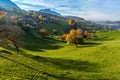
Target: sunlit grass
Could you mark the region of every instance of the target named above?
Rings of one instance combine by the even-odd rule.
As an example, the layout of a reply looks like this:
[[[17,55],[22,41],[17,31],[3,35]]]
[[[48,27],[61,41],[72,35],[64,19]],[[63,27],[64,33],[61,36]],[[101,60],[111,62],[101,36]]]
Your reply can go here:
[[[33,35],[29,34],[26,35],[26,39],[25,40],[27,43],[24,47],[20,49],[21,51],[17,53],[13,50],[14,51],[9,50],[7,51],[11,51],[14,54],[10,54],[0,53],[0,78],[4,80],[5,79],[17,79],[40,80],[47,80],[45,79],[52,80],[70,80],[74,79],[78,80],[83,79],[90,80],[88,79],[95,80],[101,79],[105,80],[107,79],[114,80],[119,80],[120,78],[120,57],[119,59],[120,53],[120,35],[119,37],[120,32],[116,32],[115,31],[111,32],[101,32],[97,34],[99,38],[102,38],[102,41],[101,39],[95,40],[86,40],[87,43],[83,45],[79,45],[78,49],[75,45],[67,45],[64,43],[52,43],[45,40],[39,39],[34,37]],[[0,50],[2,50],[5,48],[0,47]],[[103,38],[104,36],[108,36],[107,38]]]

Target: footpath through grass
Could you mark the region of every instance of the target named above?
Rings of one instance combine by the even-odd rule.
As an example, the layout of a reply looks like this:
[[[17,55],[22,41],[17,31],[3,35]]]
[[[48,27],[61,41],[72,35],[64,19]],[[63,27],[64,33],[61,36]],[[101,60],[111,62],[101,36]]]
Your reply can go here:
[[[13,54],[10,54],[1,52],[0,55],[0,79],[3,80],[19,80],[17,79],[24,80],[119,80],[120,78],[120,57],[119,59],[120,53],[120,35],[119,37],[120,32],[104,32],[102,33],[98,33],[99,37],[98,39],[94,40],[87,40],[85,44],[81,45],[77,48],[73,45],[67,45],[64,43],[52,43],[35,37],[32,35],[28,34],[27,33],[25,41],[28,43],[23,47],[25,48],[21,48],[21,51],[17,53],[13,50],[7,50]],[[0,50],[6,49],[1,47],[0,46]]]

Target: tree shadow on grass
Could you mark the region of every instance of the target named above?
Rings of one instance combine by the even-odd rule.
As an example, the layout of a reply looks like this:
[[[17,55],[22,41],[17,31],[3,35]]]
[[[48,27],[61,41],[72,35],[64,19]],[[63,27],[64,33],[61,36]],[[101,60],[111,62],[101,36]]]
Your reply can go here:
[[[0,50],[0,53],[11,54],[12,54],[12,53],[6,50]]]
[[[101,45],[102,43],[90,42],[85,42],[81,44],[77,47],[80,48],[84,48],[89,47],[93,47]]]
[[[66,70],[70,70],[79,71],[82,72],[80,71],[85,72],[99,72],[101,68],[100,64],[96,63],[94,63],[87,61],[75,60],[65,59],[51,58],[47,57],[35,56],[31,55],[33,54],[28,54],[21,51],[22,52],[17,53],[20,54],[24,56],[34,60],[38,62],[39,63],[44,63],[46,65],[55,67],[61,69]],[[0,57],[1,57],[8,60],[13,62],[17,64],[19,64],[23,66],[38,72],[45,75],[53,77],[59,79],[70,80],[74,80],[73,78],[65,76],[66,75],[68,74],[60,75],[60,76],[53,74],[47,73],[49,72],[42,71],[38,69],[37,69],[34,67],[30,65],[24,63],[20,61],[18,61],[3,55],[0,55]]]
[[[47,65],[53,65],[51,66],[55,65],[54,66],[59,68],[62,69],[69,69],[78,71],[91,72],[99,72],[100,70],[100,64],[96,63],[93,63],[88,61],[74,60],[65,59],[51,58],[47,57],[35,56],[31,55],[33,54],[29,54],[22,52],[20,53],[18,53],[24,56],[28,57],[34,60],[39,62],[40,63],[41,62]]]
[[[100,37],[91,39],[91,40],[98,41],[107,41],[114,40],[116,38],[112,38],[108,36],[103,36],[105,37]]]
[[[44,51],[40,49],[42,49],[55,50],[60,48],[64,46],[60,46],[56,44],[54,43],[56,42],[52,42],[45,40],[44,39],[35,37],[33,34],[28,34],[26,35],[25,36],[25,40],[24,38],[25,44],[26,45],[22,48],[32,51],[42,51],[42,52]]]
[[[59,76],[54,74],[47,73],[49,72],[42,71],[38,69],[36,69],[36,68],[26,64],[19,61],[17,61],[8,57],[4,56],[5,55],[0,55],[0,58],[2,58],[10,61],[20,65],[28,68],[29,69],[39,72],[41,74],[52,77],[58,79],[63,80],[61,79],[68,80],[75,80],[72,78],[63,76]]]
[[[46,64],[50,65],[50,64],[55,66],[61,69],[67,69],[79,71],[90,72],[99,72],[100,70],[100,65],[97,63],[92,63],[88,61],[74,60],[64,59],[50,58],[46,57],[34,56],[33,59],[38,61],[41,62],[42,62]]]

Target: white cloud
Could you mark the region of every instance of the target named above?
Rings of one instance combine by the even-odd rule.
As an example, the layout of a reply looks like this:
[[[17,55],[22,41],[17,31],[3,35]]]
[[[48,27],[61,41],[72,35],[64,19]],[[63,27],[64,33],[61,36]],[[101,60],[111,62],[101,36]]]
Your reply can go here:
[[[23,5],[19,5],[19,6],[21,9],[30,10],[32,9],[32,7]]]

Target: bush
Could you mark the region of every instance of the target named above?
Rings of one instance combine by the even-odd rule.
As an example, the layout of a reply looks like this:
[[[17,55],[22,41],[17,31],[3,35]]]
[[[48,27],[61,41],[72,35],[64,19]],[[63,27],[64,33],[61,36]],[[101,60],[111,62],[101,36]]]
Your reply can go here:
[[[55,29],[52,30],[53,34],[55,34],[55,35],[59,32]]]
[[[48,36],[49,35],[46,29],[40,29],[40,31],[39,31],[41,36]]]

